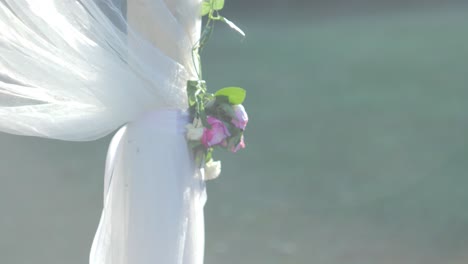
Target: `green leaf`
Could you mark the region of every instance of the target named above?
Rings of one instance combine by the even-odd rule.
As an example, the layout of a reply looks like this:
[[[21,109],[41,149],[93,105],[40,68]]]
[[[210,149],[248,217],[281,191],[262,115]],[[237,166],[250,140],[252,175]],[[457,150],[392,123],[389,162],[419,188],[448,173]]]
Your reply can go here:
[[[207,150],[206,148],[205,161],[205,162],[209,162],[212,158],[213,150],[213,148],[208,148]]]
[[[194,93],[198,88],[198,83],[199,83],[198,81],[190,80],[188,81],[187,82],[187,88],[188,92],[190,92]]]
[[[194,98],[190,96],[189,99],[189,106],[191,107],[195,105],[196,104],[196,100],[192,99]]]
[[[191,80],[187,82],[187,93],[189,101],[189,106],[192,107],[196,105],[197,101],[196,94],[200,92],[201,88],[200,87],[200,82],[198,81],[193,81]]]
[[[201,11],[201,16],[205,16],[205,15],[209,14],[209,13],[211,10],[211,3],[206,1],[204,1],[202,2]]]
[[[224,7],[225,1],[223,0],[213,0],[213,9],[217,11],[222,10]]]
[[[207,129],[211,129],[211,125],[207,122],[207,116],[205,112],[206,111],[201,111],[199,114],[200,119],[204,127],[209,128]]]
[[[246,91],[243,89],[239,87],[227,87],[220,90],[215,93],[216,96],[224,96],[228,97],[229,103],[233,105],[242,104],[245,99],[246,95]]]
[[[246,36],[243,30],[241,29],[235,24],[231,21],[224,17],[221,17],[221,21],[223,21],[225,23],[234,30],[244,37]]]

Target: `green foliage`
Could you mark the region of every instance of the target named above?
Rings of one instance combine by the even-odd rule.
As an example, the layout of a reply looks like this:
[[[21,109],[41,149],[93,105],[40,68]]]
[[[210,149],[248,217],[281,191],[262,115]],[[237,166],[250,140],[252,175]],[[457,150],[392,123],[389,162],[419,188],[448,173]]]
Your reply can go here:
[[[205,154],[205,162],[209,162],[212,158],[213,150],[215,149],[211,148],[207,148],[209,149],[206,149]]]
[[[202,126],[208,129],[212,128],[207,121],[207,117],[211,116],[221,120],[229,131],[231,135],[225,142],[224,148],[233,149],[240,143],[243,131],[233,125],[232,120],[235,115],[232,105],[242,104],[246,96],[246,91],[238,87],[227,87],[220,90],[214,94],[208,93],[206,84],[203,80],[200,53],[210,38],[214,28],[215,22],[218,21],[225,23],[230,27],[244,36],[244,32],[232,22],[218,13],[224,8],[225,0],[203,0],[201,7],[201,16],[207,16],[205,27],[203,29],[199,40],[192,49],[193,62],[198,76],[198,80],[191,80],[187,82],[187,92],[189,108],[190,113],[194,126],[198,128]],[[212,159],[213,148],[206,148],[200,141],[188,143],[194,152],[196,163],[202,168],[204,164]]]
[[[246,91],[243,89],[239,87],[227,87],[222,89],[221,89],[215,93],[216,98],[217,97],[219,96],[223,96],[227,97],[230,104],[235,105],[242,104],[244,101],[246,97]]]
[[[225,1],[223,0],[214,0],[210,1],[213,2],[212,5],[214,10],[219,11],[223,9],[224,7],[224,5]]]
[[[210,14],[212,17],[212,15],[214,12],[222,10],[224,7],[225,1],[223,0],[205,0],[202,2],[202,6],[201,15],[204,16]]]
[[[202,3],[201,16],[205,16],[209,14],[212,9],[212,7],[210,3],[211,2],[203,1]]]
[[[206,90],[206,85],[205,81],[201,80],[191,80],[187,82],[187,92],[189,107],[190,114],[192,119],[199,118],[204,125],[207,126],[206,117],[204,106]]]
[[[220,11],[224,8],[225,0],[205,0],[202,2],[201,11],[201,16],[208,16],[207,28],[209,26],[210,26],[212,21],[220,21],[228,25],[229,27],[245,37],[245,35],[244,31],[239,28],[236,24],[224,17],[220,15],[219,14],[219,10]],[[204,43],[201,43],[204,41],[200,41],[200,46],[202,47]],[[204,39],[202,34],[202,40]]]

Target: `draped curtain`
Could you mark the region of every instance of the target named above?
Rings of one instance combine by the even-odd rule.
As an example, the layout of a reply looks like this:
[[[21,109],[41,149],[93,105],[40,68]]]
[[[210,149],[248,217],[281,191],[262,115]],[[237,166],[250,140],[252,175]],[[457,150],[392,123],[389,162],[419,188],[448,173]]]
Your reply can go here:
[[[34,0],[0,0],[0,131],[16,134],[74,141],[93,140],[103,136],[148,111],[162,109],[186,109],[185,82],[196,75],[191,56],[191,48],[200,35],[199,0]]]

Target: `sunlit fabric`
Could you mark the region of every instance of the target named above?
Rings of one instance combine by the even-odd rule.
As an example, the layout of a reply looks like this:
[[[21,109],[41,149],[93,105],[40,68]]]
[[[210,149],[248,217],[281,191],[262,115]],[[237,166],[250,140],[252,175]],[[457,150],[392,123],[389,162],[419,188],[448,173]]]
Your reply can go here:
[[[129,0],[125,2],[118,0],[78,0],[0,0],[0,131],[15,134],[74,141],[81,141],[97,139],[119,129],[110,146],[106,165],[103,213],[90,251],[90,264],[201,264],[203,260],[204,238],[203,208],[206,199],[204,182],[196,176],[193,160],[185,139],[184,131],[188,118],[185,112],[187,106],[185,89],[187,80],[197,76],[192,59],[192,48],[200,36],[199,0]]]
[[[199,35],[198,0],[132,0],[125,3],[119,0],[86,0],[74,1],[52,0],[2,0],[0,7],[0,131],[17,134],[76,141],[92,140],[106,135],[149,110],[166,109],[186,109],[185,81],[195,76],[191,54],[191,50]]]

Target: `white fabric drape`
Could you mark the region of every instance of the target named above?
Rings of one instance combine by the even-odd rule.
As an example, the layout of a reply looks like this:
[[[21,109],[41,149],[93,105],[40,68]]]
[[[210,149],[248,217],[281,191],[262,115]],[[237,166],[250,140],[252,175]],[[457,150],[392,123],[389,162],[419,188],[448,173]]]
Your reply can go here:
[[[94,239],[90,257],[90,264],[202,264],[204,252],[204,225],[203,208],[206,201],[205,183],[195,172],[191,156],[185,140],[184,127],[188,118],[177,111],[156,111],[149,113],[120,129],[114,137],[109,148],[105,175],[104,207],[99,226]]]
[[[0,0],[0,131],[16,134],[75,141],[94,140],[120,128],[109,147],[106,169],[103,212],[90,254],[90,264],[201,264],[203,260],[204,234],[203,207],[206,199],[204,182],[196,176],[193,160],[187,147],[183,129],[188,120],[183,113],[187,106],[185,89],[187,80],[197,76],[192,62],[191,49],[200,36],[199,0]]]
[[[191,57],[191,48],[200,35],[199,0],[128,0],[126,4],[127,14],[120,0],[0,0],[0,131],[16,134],[75,141],[92,140],[103,136],[150,110],[165,109],[186,109],[185,82],[196,76]]]

